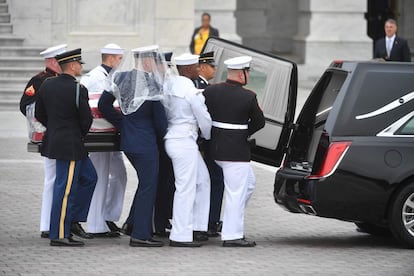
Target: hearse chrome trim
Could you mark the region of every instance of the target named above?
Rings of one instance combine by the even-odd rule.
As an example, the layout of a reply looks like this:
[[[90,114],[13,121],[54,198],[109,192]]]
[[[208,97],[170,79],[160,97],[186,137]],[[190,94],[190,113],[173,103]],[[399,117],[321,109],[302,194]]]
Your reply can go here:
[[[330,111],[333,107],[332,106],[327,108],[326,109],[321,111],[322,112],[317,113],[316,116],[318,117],[323,114]]]
[[[409,102],[414,99],[414,91],[413,91],[401,97],[382,107],[374,111],[354,117],[358,120],[366,119],[380,115],[390,111],[403,105]]]
[[[407,114],[401,118],[396,121],[392,124],[378,133],[376,136],[379,137],[414,137],[414,135],[401,135],[395,134],[404,124],[414,116],[414,111]]]

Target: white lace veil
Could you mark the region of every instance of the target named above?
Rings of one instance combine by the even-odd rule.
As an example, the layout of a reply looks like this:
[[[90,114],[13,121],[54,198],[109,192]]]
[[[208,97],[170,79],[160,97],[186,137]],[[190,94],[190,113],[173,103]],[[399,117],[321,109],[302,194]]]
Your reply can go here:
[[[153,45],[134,49],[124,55],[123,62],[115,70],[111,71],[109,78],[111,87],[108,91],[112,92],[118,101],[123,114],[127,115],[133,113],[138,110],[141,105],[146,101],[155,101],[163,99],[163,87],[164,79],[167,68],[164,58],[157,45]]]

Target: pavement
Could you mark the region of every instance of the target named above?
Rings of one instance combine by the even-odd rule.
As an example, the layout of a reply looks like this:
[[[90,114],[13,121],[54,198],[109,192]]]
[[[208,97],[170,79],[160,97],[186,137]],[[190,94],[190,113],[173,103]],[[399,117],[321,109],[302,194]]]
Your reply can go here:
[[[222,248],[220,238],[212,238],[200,248],[174,248],[167,246],[160,248],[129,248],[129,237],[125,236],[113,239],[96,238],[92,240],[85,240],[86,245],[82,248],[58,248],[49,246],[49,240],[40,238],[39,224],[43,175],[42,159],[38,154],[26,152],[26,123],[22,115],[16,111],[0,111],[0,275],[176,275],[349,275],[414,275],[414,251],[401,248],[391,237],[377,237],[357,232],[353,223],[289,213],[275,204],[273,198],[273,182],[276,168],[254,163],[253,165],[257,180],[257,187],[246,210],[245,227],[247,238],[255,240],[258,245],[254,248]],[[128,180],[124,210],[118,225],[122,224],[126,217],[137,185],[137,180],[134,169],[127,163]],[[299,101],[304,102],[305,95]]]

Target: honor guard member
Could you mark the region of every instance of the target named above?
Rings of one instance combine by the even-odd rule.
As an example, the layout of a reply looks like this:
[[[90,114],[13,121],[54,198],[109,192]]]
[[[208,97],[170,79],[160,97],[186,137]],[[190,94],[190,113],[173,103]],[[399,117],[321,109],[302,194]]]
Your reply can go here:
[[[216,65],[214,59],[214,52],[212,51],[210,52],[204,53],[200,55],[199,60],[199,74],[198,78],[194,81],[196,88],[200,89],[204,89],[209,85],[209,81],[214,78],[216,71]]]
[[[183,247],[198,247],[202,245],[198,242],[208,240],[207,236],[201,233],[207,231],[208,225],[209,202],[210,194],[210,180],[207,168],[198,149],[197,141],[199,128],[204,139],[210,139],[211,119],[206,107],[204,98],[200,90],[196,89],[192,81],[198,77],[198,55],[184,54],[174,59],[180,76],[173,77],[170,89],[165,92],[165,100],[168,122],[168,131],[165,137],[165,148],[172,161],[174,170],[176,191],[174,196],[172,226],[170,237],[170,246]]]
[[[110,91],[104,91],[99,101],[98,107],[105,118],[120,130],[121,144],[120,146],[136,171],[139,183],[125,228],[132,225],[129,230],[131,235],[130,246],[137,247],[158,247],[163,246],[163,242],[152,239],[152,231],[153,213],[158,181],[159,156],[157,140],[164,136],[167,128],[167,122],[164,108],[161,102],[163,95],[163,83],[165,68],[161,68],[155,61],[161,56],[156,45],[133,49],[131,54],[127,56],[121,66],[111,72],[111,78],[112,86]],[[118,100],[122,114],[115,110],[113,105],[114,99]]]
[[[119,237],[121,231],[114,222],[119,220],[122,212],[127,178],[122,152],[118,151],[112,152],[96,152],[90,153],[90,158],[97,172],[98,179],[92,199],[87,220],[87,232],[96,237]],[[110,71],[121,63],[123,57],[124,51],[120,46],[111,43],[104,46],[101,50],[102,64],[94,68],[87,74],[82,77],[81,82],[88,90],[89,96],[94,96],[99,97],[105,89]],[[91,127],[94,128],[94,122]]]
[[[79,222],[86,221],[90,203],[97,179],[96,172],[84,146],[83,141],[92,123],[92,116],[88,101],[88,90],[77,82],[76,77],[81,75],[82,68],[81,49],[77,49],[55,56],[62,69],[62,75],[46,80],[42,85],[37,98],[35,111],[36,117],[46,128],[41,151],[42,155],[52,159],[56,159],[56,178],[54,186],[49,237],[51,239],[50,246],[84,246],[83,242],[74,240],[71,236],[71,232],[78,233],[81,228]]]
[[[244,88],[249,79],[249,68],[252,57],[243,56],[229,59],[224,62],[228,69],[228,76],[226,82],[207,87],[204,93],[207,105],[213,121],[212,135],[210,143],[210,152],[211,156],[223,170],[225,189],[225,204],[221,237],[223,241],[223,246],[234,247],[251,247],[257,244],[253,241],[249,241],[244,238],[244,214],[245,208],[255,186],[255,177],[250,163],[251,157],[249,137],[265,125],[265,121],[263,113],[259,107],[255,93]]]
[[[217,237],[221,228],[222,223],[220,219],[224,189],[224,181],[222,169],[211,157],[209,150],[209,141],[202,139],[199,140],[200,149],[203,153],[203,157],[209,171],[211,182],[210,207],[209,220],[207,235],[210,237]],[[216,71],[216,66],[214,58],[214,52],[212,51],[200,55],[199,62],[199,69],[200,67],[199,77],[194,82],[197,88],[204,89],[209,85],[209,81],[214,78]]]
[[[55,56],[66,51],[67,44],[63,44],[48,48],[39,54],[45,59],[45,69],[30,79],[30,80],[26,86],[20,101],[20,110],[26,117],[26,111],[30,106],[35,104],[36,94],[39,90],[42,83],[49,78],[58,76],[61,72],[61,68],[55,58]],[[55,160],[44,157],[44,185],[42,197],[42,202],[40,224],[41,238],[49,238],[50,217],[53,194],[53,187],[56,175],[56,164]]]
[[[174,186],[174,176],[172,164],[171,160],[167,154],[165,150],[164,140],[162,139],[158,141],[159,153],[159,177],[156,200],[154,210],[154,235],[162,237],[167,237],[169,233],[166,231],[171,229],[170,219],[172,218],[172,207],[175,187]],[[166,78],[170,78],[171,74],[175,74],[173,73],[171,60],[173,52],[167,52],[163,53],[165,61],[167,65]]]

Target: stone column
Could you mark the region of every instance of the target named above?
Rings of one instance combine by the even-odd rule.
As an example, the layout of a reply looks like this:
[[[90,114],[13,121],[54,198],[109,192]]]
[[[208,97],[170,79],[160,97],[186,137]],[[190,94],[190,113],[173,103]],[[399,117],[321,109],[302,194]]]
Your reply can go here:
[[[398,19],[398,35],[402,36],[403,38],[408,40],[409,48],[410,46],[411,53],[414,53],[414,17],[412,16],[414,11],[414,1],[406,0],[400,0],[399,5],[399,12],[400,16]]]
[[[220,37],[235,42],[240,43],[241,39],[236,32],[236,19],[234,15],[236,8],[236,0],[220,1],[222,0],[211,0],[207,1],[203,0],[195,0],[194,26],[201,26],[201,16],[203,12],[207,12],[211,14],[212,17],[211,22],[212,26],[219,29]],[[188,38],[188,42],[190,42],[192,32],[190,33]]]
[[[257,0],[253,1],[249,0],[237,0],[237,9],[236,13],[237,21],[237,32],[242,37],[243,45],[267,52],[272,52],[281,55],[291,54],[293,46],[292,43],[292,38],[297,32],[297,0]]]
[[[295,53],[305,65],[299,67],[299,79],[317,79],[328,65],[334,60],[368,60],[372,58],[372,43],[366,33],[366,22],[364,18],[364,13],[367,7],[366,1],[356,0],[299,0],[298,7],[299,12],[298,25],[298,32],[294,39]]]

